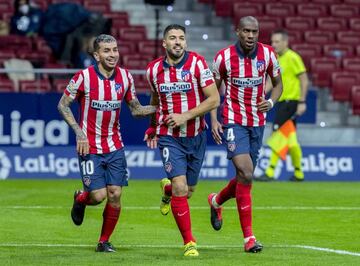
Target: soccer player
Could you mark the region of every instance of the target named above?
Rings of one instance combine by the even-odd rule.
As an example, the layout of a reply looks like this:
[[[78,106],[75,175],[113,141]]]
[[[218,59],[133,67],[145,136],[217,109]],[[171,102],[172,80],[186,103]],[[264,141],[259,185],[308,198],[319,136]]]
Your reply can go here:
[[[305,67],[300,55],[288,47],[288,33],[284,30],[279,30],[272,33],[271,39],[272,45],[278,56],[279,63],[282,70],[283,89],[283,93],[280,98],[276,111],[275,118],[273,125],[273,130],[279,129],[287,120],[292,119],[296,126],[296,117],[302,115],[306,110],[306,97],[309,83]],[[304,181],[304,174],[301,167],[302,151],[299,142],[294,134],[295,138],[291,139],[291,145],[289,145],[289,152],[294,168],[294,174],[290,178],[291,181]],[[260,181],[270,181],[274,180],[274,173],[279,157],[275,152],[272,152],[270,158],[270,163],[268,168],[266,169],[265,174],[254,179]],[[272,87],[268,82],[266,90],[270,91]]]
[[[237,208],[245,243],[244,248],[245,252],[260,252],[264,246],[257,242],[252,229],[252,210],[251,193],[253,172],[257,162],[259,151],[261,147],[264,127],[266,120],[266,112],[270,110],[281,95],[282,87],[280,69],[272,47],[258,42],[259,26],[257,19],[251,16],[241,18],[236,29],[237,43],[221,50],[215,55],[213,71],[218,89],[223,81],[225,86],[225,93],[222,112],[222,124],[217,120],[217,110],[211,111],[212,134],[216,143],[221,145],[224,139],[227,149],[227,158],[231,159],[236,171],[236,176],[217,194],[212,192],[208,197],[211,213],[211,224],[215,230],[220,230],[222,226],[222,204],[232,198],[236,198]],[[267,75],[271,78],[273,86],[271,97],[266,101],[265,96],[265,85]]]
[[[119,54],[116,39],[109,35],[101,34],[94,40],[94,57],[97,63],[75,74],[66,88],[63,95],[58,104],[58,109],[64,119],[74,131],[76,135],[80,171],[83,183],[84,191],[75,191],[71,216],[73,221],[77,226],[82,224],[86,205],[97,205],[107,198],[107,202],[103,214],[103,223],[99,242],[96,248],[96,252],[114,252],[115,250],[109,240],[119,218],[121,208],[120,199],[123,186],[128,186],[127,166],[120,132],[119,119],[122,100],[125,100],[129,107],[133,116],[143,116],[155,113],[157,107],[151,106],[142,106],[137,99],[132,75],[125,69],[118,67]],[[69,106],[76,99],[80,105],[80,122],[77,123]]]
[[[199,256],[196,246],[196,242],[191,229],[190,211],[188,201],[195,189],[204,157],[206,144],[206,138],[204,114],[215,108],[219,105],[219,95],[211,72],[204,58],[195,52],[186,51],[187,44],[184,26],[174,24],[166,27],[163,34],[163,46],[166,51],[166,55],[151,62],[147,68],[147,77],[152,90],[151,105],[159,106],[149,128],[145,133],[145,139],[149,148],[156,148],[158,144],[167,178],[160,181],[163,193],[161,208],[162,213],[166,214],[171,209],[184,243],[184,256]]]

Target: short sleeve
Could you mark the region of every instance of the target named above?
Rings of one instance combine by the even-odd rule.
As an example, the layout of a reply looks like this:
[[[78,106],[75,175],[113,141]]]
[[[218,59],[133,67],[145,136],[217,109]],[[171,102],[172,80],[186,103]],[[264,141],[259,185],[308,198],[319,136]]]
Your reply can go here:
[[[153,80],[151,71],[151,67],[149,66],[146,71],[146,76],[148,83],[150,86],[152,91],[155,92],[156,92],[156,90],[153,84],[152,80]]]
[[[302,73],[306,72],[306,69],[302,59],[301,58],[298,54],[294,53],[293,60],[293,65],[292,63],[293,70],[296,76],[297,75],[298,75]]]
[[[207,64],[205,59],[201,57],[198,59],[196,66],[198,69],[197,73],[199,73],[199,82],[201,87],[204,88],[214,83],[215,82],[214,79],[213,75]]]
[[[224,62],[224,58],[223,58],[222,54],[218,53],[215,57],[213,61],[213,73],[215,78],[219,80],[224,78],[225,75],[224,75],[226,71]]]
[[[76,73],[72,78],[65,89],[64,93],[68,96],[73,99],[78,98],[80,94],[84,92],[84,79],[82,73],[82,71],[79,71],[81,72]]]
[[[137,98],[136,93],[134,82],[134,80],[130,72],[127,71],[128,85],[128,87],[125,94],[124,98],[127,103],[128,103],[133,100]]]
[[[280,75],[280,66],[276,56],[272,48],[271,50],[270,48],[269,53],[269,64],[267,70],[267,72],[271,78],[272,78],[276,77]]]

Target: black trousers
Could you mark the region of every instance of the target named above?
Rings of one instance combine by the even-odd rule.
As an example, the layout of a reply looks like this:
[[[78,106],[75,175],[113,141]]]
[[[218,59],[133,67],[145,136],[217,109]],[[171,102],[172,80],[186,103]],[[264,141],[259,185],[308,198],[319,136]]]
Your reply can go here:
[[[298,100],[285,100],[287,101],[282,101],[277,103],[275,112],[275,116],[273,126],[273,130],[276,130],[284,124],[288,119],[293,118],[293,120],[296,127],[296,118],[294,117],[297,109],[298,104]]]

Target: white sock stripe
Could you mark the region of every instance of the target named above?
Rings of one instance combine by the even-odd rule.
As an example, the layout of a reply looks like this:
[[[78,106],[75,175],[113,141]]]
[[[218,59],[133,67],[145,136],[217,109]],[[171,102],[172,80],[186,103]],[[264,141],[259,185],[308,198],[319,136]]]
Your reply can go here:
[[[244,243],[247,243],[251,238],[255,238],[256,239],[254,235],[251,236],[246,238],[244,238]]]

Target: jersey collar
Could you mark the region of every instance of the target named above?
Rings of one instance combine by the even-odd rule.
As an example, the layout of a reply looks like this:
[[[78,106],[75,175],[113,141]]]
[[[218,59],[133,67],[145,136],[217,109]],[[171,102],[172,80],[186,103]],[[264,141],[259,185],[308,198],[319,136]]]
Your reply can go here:
[[[116,72],[116,66],[113,73],[111,77],[107,78],[101,74],[101,73],[97,64],[94,64],[94,68],[97,75],[101,80],[111,80],[111,81],[115,79],[116,74],[117,70]]]
[[[245,56],[243,52],[243,50],[240,45],[240,42],[239,41],[235,43],[235,45],[236,51],[240,58],[250,57],[251,59],[255,59],[255,58],[257,54],[258,48],[258,44],[257,42],[254,50],[251,54],[248,55],[250,56]]]
[[[177,64],[172,67],[174,67],[178,69],[182,68],[185,63],[187,60],[189,56],[187,51],[185,51],[184,55],[181,61]],[[165,68],[169,68],[171,65],[170,64],[166,62],[166,55],[163,60],[163,67]]]

